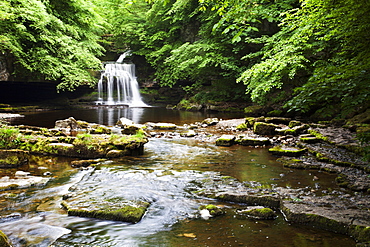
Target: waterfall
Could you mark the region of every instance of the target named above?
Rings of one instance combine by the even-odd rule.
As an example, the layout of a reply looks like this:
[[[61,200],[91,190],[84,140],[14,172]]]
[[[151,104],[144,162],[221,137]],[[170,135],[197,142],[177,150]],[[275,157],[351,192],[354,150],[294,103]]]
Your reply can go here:
[[[96,104],[103,105],[126,105],[132,107],[149,107],[142,100],[139,90],[139,86],[135,74],[135,65],[127,63],[122,63],[124,59],[129,53],[127,52],[122,54],[116,62],[105,63],[105,71],[101,75],[101,77],[98,83],[98,101],[96,101]]]

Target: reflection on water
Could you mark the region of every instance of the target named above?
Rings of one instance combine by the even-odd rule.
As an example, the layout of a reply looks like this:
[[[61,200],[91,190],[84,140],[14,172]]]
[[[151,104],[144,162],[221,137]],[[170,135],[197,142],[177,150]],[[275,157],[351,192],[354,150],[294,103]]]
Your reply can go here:
[[[142,119],[145,112],[146,108],[131,108],[127,107],[121,108],[115,108],[97,107],[96,112],[97,110],[98,123],[103,123],[109,126],[112,126],[116,124],[119,119],[123,117],[131,120],[135,123],[142,123]]]

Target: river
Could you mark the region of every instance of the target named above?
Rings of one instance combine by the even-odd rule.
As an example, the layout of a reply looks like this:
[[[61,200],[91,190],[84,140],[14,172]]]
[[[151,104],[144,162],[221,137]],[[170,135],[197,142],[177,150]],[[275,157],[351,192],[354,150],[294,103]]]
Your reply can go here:
[[[287,186],[293,188],[329,188],[333,190],[339,190],[334,181],[335,176],[315,171],[285,169],[265,148],[255,148],[240,146],[218,147],[211,143],[182,138],[152,138],[145,146],[145,154],[138,157],[129,157],[105,162],[96,170],[79,170],[70,167],[71,158],[33,156],[29,165],[15,169],[0,169],[0,175],[12,176],[17,170],[28,171],[33,175],[42,175],[47,171],[52,173],[53,179],[44,187],[0,192],[0,202],[1,210],[0,229],[9,236],[16,246],[54,246],[59,247],[66,246],[167,246],[290,246],[355,246],[355,241],[346,236],[288,223],[279,211],[276,220],[255,220],[239,217],[234,211],[245,206],[216,201],[193,194],[189,188],[196,186],[196,181],[212,177],[232,176],[242,182],[255,181],[264,186]],[[154,122],[169,122],[178,124],[191,123],[210,117],[228,118],[241,117],[236,114],[208,114],[197,112],[184,112],[155,108],[110,108],[100,107],[90,109],[31,113],[13,120],[13,124],[23,124],[47,127],[53,127],[55,120],[68,118],[72,116],[77,119],[109,125],[113,125],[121,117],[128,117],[137,123]],[[68,193],[68,189],[79,181],[87,193],[106,196],[132,196],[152,202],[141,222],[135,224],[70,216],[59,206],[63,195]],[[211,203],[219,205],[226,211],[225,215],[206,220],[199,217],[198,206]],[[319,177],[320,181],[314,181],[313,176]],[[94,179],[82,179],[89,177]]]

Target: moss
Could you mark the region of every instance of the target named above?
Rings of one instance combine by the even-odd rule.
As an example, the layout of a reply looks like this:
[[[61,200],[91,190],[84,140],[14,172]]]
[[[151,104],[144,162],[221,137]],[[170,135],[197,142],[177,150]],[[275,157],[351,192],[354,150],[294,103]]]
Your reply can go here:
[[[280,126],[274,125],[276,124],[272,124],[261,122],[255,122],[253,127],[253,131],[255,134],[262,135],[273,135],[277,132],[274,130]]]
[[[242,131],[249,129],[248,128],[247,124],[245,123],[243,123],[239,125],[236,127],[237,130]]]
[[[314,130],[310,129],[308,130],[309,134],[310,134],[314,136],[318,139],[322,140],[326,142],[330,142],[329,141],[328,137],[325,136]]]
[[[346,188],[349,186],[349,182],[347,176],[344,174],[339,174],[337,178],[335,180],[338,185],[338,186]]]
[[[289,122],[288,127],[291,128],[298,126],[300,126],[302,123],[299,121],[293,120]]]
[[[269,153],[270,152],[275,155],[283,156],[296,157],[303,155],[306,151],[306,149],[302,149],[294,147],[280,146],[276,146],[274,147],[269,149]]]
[[[320,141],[320,139],[315,136],[311,135],[307,136],[303,136],[299,138],[301,142],[308,143],[316,143]]]
[[[369,245],[370,243],[370,227],[368,226],[351,226],[350,231],[350,235],[354,237],[358,242],[368,242]],[[368,244],[367,246],[369,246]]]
[[[216,141],[216,145],[219,146],[231,146],[233,145],[236,138],[235,136],[231,135],[223,135],[218,139]]]
[[[275,213],[272,209],[268,208],[253,208],[253,209],[245,211],[243,211],[243,215],[244,214],[250,217],[257,219],[272,219],[276,218],[276,214]]]
[[[11,247],[12,245],[8,237],[0,230],[0,246],[3,247]]]
[[[199,207],[199,210],[203,210],[205,209],[209,211],[210,215],[215,216],[221,215],[225,213],[222,209],[212,204],[207,204],[209,205],[203,205]]]
[[[90,210],[85,208],[71,207],[66,201],[62,201],[62,205],[67,211],[70,216],[90,217],[94,218],[119,221],[135,223],[139,222],[145,213],[149,203],[142,202],[136,206],[128,205],[124,205],[118,208],[114,207],[107,206],[106,208],[102,208]]]
[[[245,120],[245,124],[246,124],[248,128],[252,128],[253,127],[255,122],[256,122],[256,118],[252,117],[246,117]]]

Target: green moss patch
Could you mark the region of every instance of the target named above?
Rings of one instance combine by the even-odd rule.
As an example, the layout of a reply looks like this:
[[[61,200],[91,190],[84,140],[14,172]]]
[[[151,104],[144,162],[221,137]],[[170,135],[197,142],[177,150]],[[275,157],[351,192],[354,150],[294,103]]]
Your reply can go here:
[[[242,210],[238,211],[238,213],[254,219],[265,220],[275,219],[277,216],[275,212],[272,209],[264,207],[254,206],[256,207],[251,207],[244,210]]]
[[[280,126],[277,125],[263,122],[255,122],[253,127],[253,131],[255,134],[262,135],[274,135],[276,133],[276,129]]]
[[[70,216],[90,217],[93,218],[109,220],[120,221],[135,223],[139,222],[145,213],[149,203],[143,202],[125,201],[125,200],[114,202],[106,200],[75,201],[71,199],[66,199],[68,200],[62,201],[62,205],[67,211]]]
[[[281,146],[276,146],[274,147],[269,149],[269,153],[270,151],[273,155],[284,156],[297,157],[303,155],[306,151],[307,150],[303,148],[303,149],[295,147]]]

